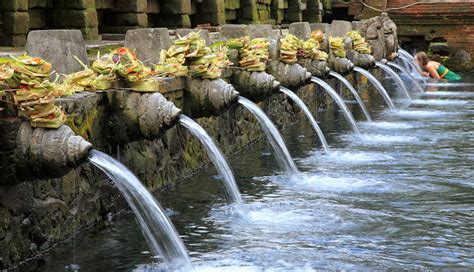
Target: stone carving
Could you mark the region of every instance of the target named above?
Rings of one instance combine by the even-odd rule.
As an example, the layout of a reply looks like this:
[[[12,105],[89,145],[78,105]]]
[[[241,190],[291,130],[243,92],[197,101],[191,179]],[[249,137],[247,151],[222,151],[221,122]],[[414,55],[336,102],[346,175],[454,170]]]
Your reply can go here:
[[[236,101],[239,95],[232,85],[219,78],[215,80],[195,78],[187,78],[184,96],[185,105],[184,105],[187,110],[186,114],[190,115],[194,118],[217,115],[226,109]]]
[[[372,54],[376,60],[380,60],[384,59],[392,60],[397,57],[398,42],[397,35],[397,28],[395,24],[384,12],[381,16],[373,17],[353,24],[361,34],[363,36],[364,36],[371,46],[372,50]]]
[[[142,93],[125,91],[121,92],[112,91],[108,93],[111,105],[115,108],[115,113],[113,117],[113,125],[112,129],[115,137],[120,142],[130,140],[136,140],[145,138],[150,139],[158,137],[163,130],[170,127],[176,123],[178,116],[182,111],[169,101],[160,93]]]
[[[329,74],[330,70],[326,61],[323,61],[306,58],[301,58],[299,59],[298,60],[298,64],[307,69],[307,71],[313,75],[313,76],[320,77],[324,78],[325,77]]]
[[[289,88],[302,86],[310,81],[312,75],[304,68],[298,64],[287,64],[280,61],[271,61],[267,68],[267,72],[275,77],[279,81],[282,86]]]
[[[81,137],[74,134],[70,127],[64,125],[56,129],[32,128],[28,122],[23,122],[18,130],[17,139],[17,147],[15,151],[15,168],[17,175],[25,179],[32,178],[54,178],[63,176],[73,168],[77,166],[87,157],[92,145]]]
[[[259,102],[263,100],[278,91],[280,84],[273,76],[265,72],[250,72],[242,70],[235,70],[232,74],[230,81],[239,92],[243,96],[255,102]]]

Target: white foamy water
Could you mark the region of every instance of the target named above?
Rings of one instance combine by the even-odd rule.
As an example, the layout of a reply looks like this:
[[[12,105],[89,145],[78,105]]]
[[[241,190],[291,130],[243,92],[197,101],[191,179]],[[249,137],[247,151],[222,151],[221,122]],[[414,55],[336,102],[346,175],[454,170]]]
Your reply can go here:
[[[400,122],[394,122],[380,121],[378,122],[366,122],[362,123],[362,126],[368,128],[386,129],[389,130],[398,130],[403,129],[403,130],[412,128],[415,126],[406,123]]]
[[[438,91],[434,92],[434,91],[432,92],[425,92],[420,95],[427,96],[448,96],[465,97],[474,97],[474,92],[456,92]]]
[[[408,142],[412,143],[420,141],[418,138],[413,136],[395,135],[389,135],[377,134],[367,133],[360,135],[354,135],[352,134],[343,136],[342,138],[351,142],[355,144],[374,145],[385,144],[400,143],[404,143]]]
[[[366,192],[375,191],[380,191],[385,186],[380,186],[385,183],[377,180],[369,179],[361,179],[349,177],[332,177],[327,175],[311,174],[305,174],[293,177],[288,181],[284,185],[293,187],[299,190],[303,189],[307,191],[320,192],[345,192],[362,191]]]
[[[412,104],[423,105],[431,105],[435,106],[440,105],[440,106],[449,105],[465,105],[469,103],[469,101],[461,100],[438,99],[429,99],[425,100],[421,99],[416,99],[411,101]]]
[[[434,110],[394,110],[392,111],[388,111],[384,114],[389,115],[395,115],[403,117],[418,118],[427,118],[444,116],[449,115],[460,114],[456,112],[449,112]]]
[[[342,151],[337,150],[333,150],[330,154],[324,154],[320,151],[312,152],[311,156],[300,161],[304,164],[327,163],[339,163],[346,164],[344,163],[358,164],[369,163],[367,162],[384,161],[393,160],[394,158],[392,156],[384,154],[374,152]]]

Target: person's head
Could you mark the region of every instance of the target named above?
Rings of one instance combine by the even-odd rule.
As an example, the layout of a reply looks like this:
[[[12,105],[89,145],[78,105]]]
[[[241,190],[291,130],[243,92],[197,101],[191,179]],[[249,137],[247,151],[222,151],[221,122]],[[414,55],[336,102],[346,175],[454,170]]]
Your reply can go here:
[[[425,52],[421,51],[417,53],[416,53],[415,57],[415,61],[417,62],[420,67],[425,68],[426,68],[427,63],[429,62],[429,58],[427,54]]]

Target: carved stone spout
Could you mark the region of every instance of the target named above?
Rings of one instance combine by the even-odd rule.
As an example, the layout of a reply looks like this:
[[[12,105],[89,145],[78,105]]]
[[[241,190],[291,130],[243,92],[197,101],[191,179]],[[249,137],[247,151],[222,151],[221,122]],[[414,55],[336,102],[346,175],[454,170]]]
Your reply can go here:
[[[374,66],[375,64],[375,59],[372,55],[368,54],[363,54],[353,50],[347,52],[347,58],[355,65],[366,69]]]
[[[78,166],[87,156],[92,147],[92,145],[81,137],[74,134],[70,127],[64,125],[57,129],[32,128],[28,122],[23,122],[18,130],[17,139],[17,147],[15,151],[15,161],[14,165],[16,174],[24,180],[35,178],[55,178],[63,176],[74,167]]]
[[[195,118],[206,116],[213,116],[218,114],[226,109],[236,101],[239,95],[232,85],[219,78],[211,80],[210,79],[188,78],[186,84],[184,98],[186,110],[190,110],[186,114]]]
[[[230,79],[230,80],[233,85],[239,92],[243,96],[255,102],[259,102],[277,92],[281,84],[271,75],[265,72],[252,72],[241,70],[234,70]]]
[[[288,64],[278,61],[273,61],[268,65],[267,70],[268,73],[275,77],[275,79],[279,81],[281,85],[287,87],[287,88],[298,87],[308,83],[311,79],[311,74],[304,68],[300,65],[296,63],[297,64]]]
[[[354,65],[350,60],[346,58],[342,58],[336,57],[330,55],[328,63],[330,68],[334,71],[341,74],[345,75],[349,73],[353,69]]]
[[[298,64],[299,64],[305,68],[306,68],[308,72],[317,77],[323,78],[329,75],[330,69],[329,69],[327,61],[323,61],[306,58],[302,58],[298,60]]]
[[[181,110],[175,106],[172,102],[168,101],[162,94],[158,93],[118,92],[113,91],[109,93],[109,99],[114,111],[111,116],[110,121],[112,136],[118,143],[146,138],[150,139],[158,137],[164,129],[170,127],[176,123]]]

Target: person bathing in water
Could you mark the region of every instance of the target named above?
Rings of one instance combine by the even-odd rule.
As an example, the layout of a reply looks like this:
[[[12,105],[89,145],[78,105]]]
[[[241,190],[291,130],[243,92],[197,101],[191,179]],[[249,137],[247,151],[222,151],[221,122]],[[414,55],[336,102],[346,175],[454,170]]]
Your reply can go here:
[[[421,67],[423,76],[430,76],[435,79],[444,79],[448,81],[457,81],[462,79],[461,76],[448,69],[440,63],[434,61],[430,61],[428,55],[424,52],[418,52],[415,56],[415,62]]]

